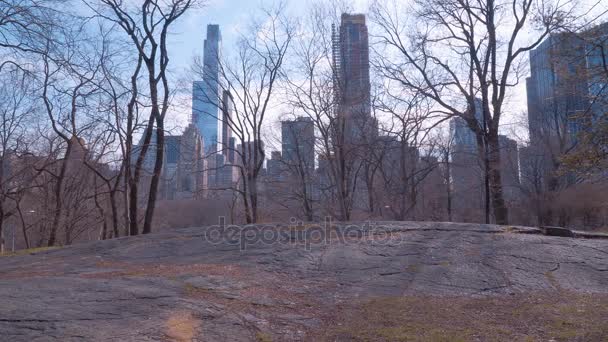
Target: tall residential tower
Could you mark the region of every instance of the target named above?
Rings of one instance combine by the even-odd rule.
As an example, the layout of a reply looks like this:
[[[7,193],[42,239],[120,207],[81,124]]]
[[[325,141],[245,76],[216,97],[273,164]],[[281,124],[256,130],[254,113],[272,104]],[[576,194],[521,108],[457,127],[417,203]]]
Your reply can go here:
[[[344,13],[341,17],[340,29],[332,28],[333,54],[333,60],[336,70],[334,77],[334,92],[337,114],[345,120],[345,140],[355,142],[375,131],[377,125],[371,116],[370,75],[369,52],[368,32],[365,15],[361,14],[348,14]]]
[[[220,76],[221,34],[219,25],[208,25],[206,38],[204,42],[203,71],[203,80],[193,82],[192,122],[198,127],[203,138],[206,154],[216,152],[221,149],[223,133],[222,131],[223,115],[220,104],[223,99],[223,95],[220,89]]]

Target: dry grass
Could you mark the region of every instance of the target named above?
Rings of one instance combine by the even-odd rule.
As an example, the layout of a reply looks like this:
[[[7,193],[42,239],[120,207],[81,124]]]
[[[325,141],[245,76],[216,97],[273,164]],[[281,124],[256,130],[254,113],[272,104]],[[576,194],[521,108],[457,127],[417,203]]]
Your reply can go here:
[[[271,336],[269,334],[261,332],[257,332],[259,333],[256,333],[256,341],[259,342],[272,342],[273,340]]]
[[[11,252],[0,254],[0,256],[12,256],[27,255],[35,253],[49,250],[53,250],[58,248],[60,247],[52,246],[50,247],[39,247],[27,249],[18,250],[14,252]]]
[[[461,297],[423,297],[415,296],[383,298],[377,298],[342,308],[337,316],[341,318],[326,327],[316,339],[331,341],[509,341],[608,341],[608,326],[606,322],[608,315],[608,295],[586,295],[567,293],[553,294],[521,295],[477,298]]]

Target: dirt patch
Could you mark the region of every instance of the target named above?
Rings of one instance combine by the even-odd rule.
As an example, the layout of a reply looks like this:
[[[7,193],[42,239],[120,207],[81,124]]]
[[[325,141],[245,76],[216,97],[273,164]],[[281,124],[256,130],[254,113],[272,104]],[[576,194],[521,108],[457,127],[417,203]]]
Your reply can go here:
[[[313,334],[315,339],[329,341],[525,341],[608,341],[608,335],[608,295],[577,294],[562,292],[558,295],[545,293],[530,295],[510,295],[478,298],[462,297],[422,297],[415,296],[375,298],[338,308],[337,320],[329,324],[319,333]]]
[[[191,342],[198,333],[200,328],[199,324],[200,324],[199,320],[195,319],[190,312],[182,311],[178,312],[172,313],[166,322],[166,337],[169,341],[182,342]]]

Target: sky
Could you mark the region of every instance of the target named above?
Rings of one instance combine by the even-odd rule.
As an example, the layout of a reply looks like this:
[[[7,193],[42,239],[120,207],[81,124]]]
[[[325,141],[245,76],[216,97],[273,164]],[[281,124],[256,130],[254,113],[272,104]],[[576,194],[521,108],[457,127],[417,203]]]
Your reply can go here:
[[[270,4],[272,1],[252,0],[207,0],[207,5],[199,9],[192,10],[179,23],[173,31],[172,46],[173,55],[171,57],[177,67],[188,68],[194,56],[202,54],[207,24],[219,24],[223,40],[223,50],[229,49],[233,46],[240,31],[244,30],[251,21],[251,14],[265,4]],[[311,1],[307,0],[287,0],[288,10],[296,14],[304,10]],[[354,0],[353,4],[356,12],[366,12],[369,5],[369,0]]]
[[[206,28],[208,24],[219,24],[222,35],[222,53],[226,54],[234,47],[240,32],[246,30],[252,19],[252,14],[257,12],[261,6],[276,3],[271,0],[207,0],[207,5],[201,8],[196,8],[187,13],[176,25],[172,32],[170,48],[172,71],[178,77],[188,72],[195,57],[203,55],[203,46],[206,35]],[[188,124],[190,111],[181,105],[175,107],[168,119],[167,126],[170,127],[171,134],[179,134],[180,130]],[[308,0],[284,0],[287,4],[287,9],[290,14],[298,15],[302,13],[312,1]],[[366,13],[369,6],[369,0],[351,0],[355,12]],[[269,113],[272,114],[268,123],[272,124],[272,117],[278,118],[279,113]],[[178,103],[189,103],[188,99]]]
[[[230,49],[234,47],[236,39],[241,31],[245,30],[249,24],[253,13],[265,4],[270,4],[274,0],[207,0],[206,6],[192,10],[186,14],[175,27],[172,34],[170,47],[172,68],[176,75],[185,74],[190,67],[195,56],[202,56],[207,24],[219,24],[223,37],[222,48],[224,54],[229,53]],[[527,131],[521,127],[527,118],[526,112],[527,108],[526,103],[525,78],[511,92],[508,106],[506,106],[501,125],[501,132],[521,141],[527,140]],[[185,108],[181,108],[174,111],[169,123],[179,129],[187,124],[190,111]],[[289,12],[298,16],[304,11],[312,0],[285,0]],[[354,12],[367,13],[371,0],[352,0]],[[608,0],[600,1],[596,12],[608,10]],[[589,6],[598,0],[580,0],[581,6]]]

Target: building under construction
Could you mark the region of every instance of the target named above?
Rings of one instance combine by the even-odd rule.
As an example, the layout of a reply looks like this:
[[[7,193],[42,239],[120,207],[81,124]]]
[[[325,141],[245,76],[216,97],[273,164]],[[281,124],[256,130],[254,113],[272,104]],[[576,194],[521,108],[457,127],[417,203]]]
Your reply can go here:
[[[345,14],[341,15],[341,23],[339,29],[334,26],[332,30],[334,77],[334,92],[337,115],[344,120],[344,138],[353,141],[359,141],[365,136],[376,131],[375,121],[371,117],[370,88],[370,74],[369,53],[368,32],[365,15],[361,14]]]

